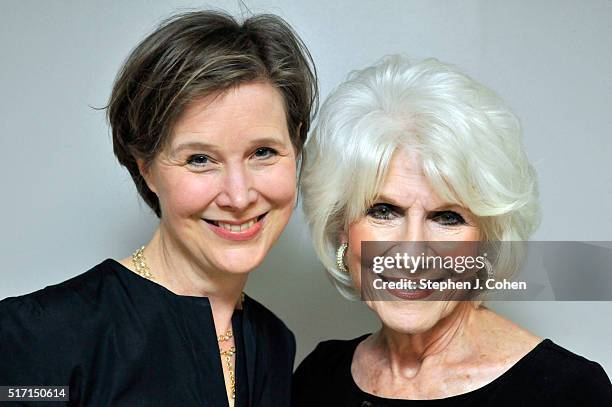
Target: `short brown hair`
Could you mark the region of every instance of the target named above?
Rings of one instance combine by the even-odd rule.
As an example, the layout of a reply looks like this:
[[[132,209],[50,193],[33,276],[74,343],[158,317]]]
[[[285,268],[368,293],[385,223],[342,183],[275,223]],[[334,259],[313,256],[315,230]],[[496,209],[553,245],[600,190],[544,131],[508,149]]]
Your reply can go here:
[[[127,168],[141,196],[157,215],[161,217],[160,203],[155,193],[149,189],[139,170],[136,159],[142,159],[147,166],[166,144],[177,120],[189,102],[200,97],[221,92],[241,84],[261,80],[269,83],[279,90],[284,100],[289,134],[296,153],[300,155],[317,106],[318,94],[316,71],[309,51],[287,22],[275,15],[265,14],[252,16],[241,23],[227,13],[216,11],[195,11],[176,15],[166,20],[152,33],[133,49],[118,74],[107,107],[107,117],[112,130],[114,152],[120,163]]]

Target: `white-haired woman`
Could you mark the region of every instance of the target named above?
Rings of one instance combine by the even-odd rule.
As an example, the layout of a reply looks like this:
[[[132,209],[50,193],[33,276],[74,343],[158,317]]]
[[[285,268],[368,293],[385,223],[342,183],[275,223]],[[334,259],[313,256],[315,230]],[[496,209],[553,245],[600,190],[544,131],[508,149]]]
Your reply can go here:
[[[354,73],[328,97],[321,111],[319,121],[308,144],[303,179],[303,204],[317,252],[339,291],[347,298],[355,298],[361,287],[362,241],[526,241],[538,224],[539,212],[536,176],[523,149],[519,122],[496,94],[450,66],[431,58],[414,64],[402,57],[392,56],[371,67]],[[294,375],[293,399],[295,405],[386,406],[422,404],[441,406],[470,405],[612,405],[612,386],[601,366],[531,333],[473,301],[406,301],[365,301],[381,320],[380,331],[348,341],[335,340],[323,342],[304,360]]]

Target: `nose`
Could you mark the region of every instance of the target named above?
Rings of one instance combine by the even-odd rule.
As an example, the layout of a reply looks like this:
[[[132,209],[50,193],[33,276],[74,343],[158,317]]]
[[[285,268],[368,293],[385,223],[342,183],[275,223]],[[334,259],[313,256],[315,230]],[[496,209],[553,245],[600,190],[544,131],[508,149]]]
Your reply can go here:
[[[404,228],[401,240],[403,241],[402,246],[403,251],[409,255],[414,256],[419,256],[427,252],[427,244],[426,240],[427,236],[424,215],[421,210],[409,210],[407,221]]]
[[[244,166],[237,164],[235,165],[230,164],[226,165],[222,188],[216,199],[216,204],[220,207],[235,211],[243,211],[256,201],[258,197],[258,193],[253,187],[253,183],[252,176]]]
[[[408,210],[408,214],[407,221],[403,233],[402,240],[416,243],[424,241],[426,239],[425,214],[423,210],[415,208],[411,208]]]

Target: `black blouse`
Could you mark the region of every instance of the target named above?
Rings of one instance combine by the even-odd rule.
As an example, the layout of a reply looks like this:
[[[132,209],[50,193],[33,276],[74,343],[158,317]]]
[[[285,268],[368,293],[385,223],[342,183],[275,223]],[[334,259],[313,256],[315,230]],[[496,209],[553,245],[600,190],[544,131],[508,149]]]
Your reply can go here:
[[[159,285],[139,276],[112,259],[108,259],[87,272],[67,281],[24,296],[0,300],[0,386],[20,385],[70,386],[70,406],[228,406],[218,344],[209,300],[204,297],[179,296]],[[242,312],[234,312],[232,323],[236,338],[236,406],[289,406],[291,376],[295,352],[295,337],[278,318],[263,306],[246,295]],[[43,402],[46,406],[61,405],[65,403]]]
[[[304,359],[294,374],[292,406],[403,407],[508,406],[612,406],[612,386],[608,377],[600,365],[575,354],[557,345],[547,338],[502,375],[483,387],[463,394],[442,399],[428,400],[411,400],[389,399],[369,394],[361,390],[354,381],[351,372],[352,359],[357,345],[369,335],[365,335],[348,341],[334,340],[320,343],[314,351]]]

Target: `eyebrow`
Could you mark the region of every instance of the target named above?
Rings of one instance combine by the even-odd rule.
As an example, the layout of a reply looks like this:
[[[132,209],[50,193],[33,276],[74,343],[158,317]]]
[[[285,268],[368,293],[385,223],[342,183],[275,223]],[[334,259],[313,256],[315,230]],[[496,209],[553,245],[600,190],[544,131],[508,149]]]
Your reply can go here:
[[[215,146],[211,144],[204,143],[202,142],[193,141],[189,142],[182,143],[172,149],[171,152],[172,155],[176,154],[184,150],[215,150]]]
[[[381,202],[389,203],[395,206],[401,207],[404,205],[394,199],[382,193],[376,197],[376,202],[383,201]],[[433,212],[439,211],[452,208],[457,207],[461,208],[461,205],[449,202],[445,202],[432,209],[427,210]]]
[[[218,147],[215,145],[198,141],[189,141],[178,145],[171,150],[171,154],[174,155],[184,150],[202,150],[217,151]],[[262,145],[285,146],[285,145],[279,138],[275,137],[261,137],[253,139],[248,142],[247,146]]]

